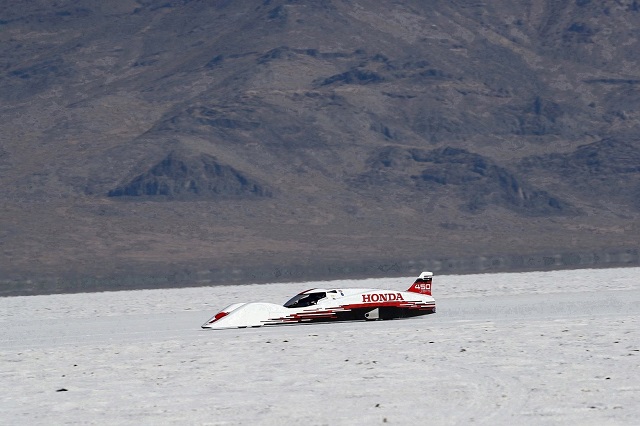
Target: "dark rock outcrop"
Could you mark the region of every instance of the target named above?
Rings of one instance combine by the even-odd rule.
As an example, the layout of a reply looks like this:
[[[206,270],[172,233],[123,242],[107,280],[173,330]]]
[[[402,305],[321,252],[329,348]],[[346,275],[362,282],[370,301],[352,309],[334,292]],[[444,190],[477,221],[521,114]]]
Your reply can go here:
[[[640,150],[632,144],[616,139],[605,139],[600,141],[580,146],[574,151],[570,153],[555,153],[539,156],[528,157],[522,160],[520,167],[524,170],[528,171],[536,168],[559,174],[567,178],[578,180],[599,180],[617,175],[624,175],[640,177]]]
[[[357,181],[361,184],[374,186],[396,184],[400,186],[409,185],[421,192],[444,194],[446,190],[461,202],[460,207],[463,211],[476,212],[494,206],[505,207],[524,215],[564,215],[578,213],[570,204],[547,192],[528,183],[524,178],[484,157],[466,150],[448,147],[429,151],[418,149],[403,149],[388,147],[381,150],[370,166],[370,171],[358,177]]]
[[[179,154],[174,151],[170,153],[163,159],[146,171],[108,193],[108,197],[161,197],[175,199],[237,197],[246,198],[271,196],[271,192],[262,185],[230,166],[219,163],[216,158],[205,154],[190,157]]]
[[[520,162],[519,168],[521,172],[533,175],[544,175],[554,177],[572,189],[575,193],[580,194],[586,199],[596,200],[615,200],[640,211],[640,151],[631,143],[617,139],[609,138],[589,144],[580,146],[575,151],[568,153],[555,153],[539,156],[527,157]]]

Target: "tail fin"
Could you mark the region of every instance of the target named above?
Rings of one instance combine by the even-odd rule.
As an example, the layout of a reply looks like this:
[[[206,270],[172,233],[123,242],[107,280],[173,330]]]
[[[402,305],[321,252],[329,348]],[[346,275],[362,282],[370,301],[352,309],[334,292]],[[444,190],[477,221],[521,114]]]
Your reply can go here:
[[[425,294],[431,296],[431,290],[433,274],[432,272],[422,272],[413,284],[407,291],[416,293]]]

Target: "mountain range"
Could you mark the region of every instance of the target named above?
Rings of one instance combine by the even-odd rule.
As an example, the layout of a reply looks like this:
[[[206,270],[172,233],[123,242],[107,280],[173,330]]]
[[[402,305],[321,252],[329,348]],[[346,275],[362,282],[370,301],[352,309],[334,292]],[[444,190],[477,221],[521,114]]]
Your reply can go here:
[[[599,1],[441,1],[271,0],[260,1],[36,0],[0,3],[0,294],[11,294],[391,275],[410,275],[424,267],[437,273],[637,264],[640,226],[640,4],[637,0]]]

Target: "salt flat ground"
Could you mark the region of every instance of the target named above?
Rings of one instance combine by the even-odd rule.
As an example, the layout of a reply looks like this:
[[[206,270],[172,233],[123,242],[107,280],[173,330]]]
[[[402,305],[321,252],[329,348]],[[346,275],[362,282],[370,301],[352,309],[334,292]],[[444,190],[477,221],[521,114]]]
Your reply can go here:
[[[0,424],[263,424],[267,425],[412,424],[638,424],[640,417],[640,268],[452,276],[433,278],[438,314],[406,320],[305,325],[216,331],[199,329],[201,324],[227,304],[244,301],[282,302],[301,290],[317,286],[407,289],[413,278],[377,279],[323,283],[274,284],[2,298],[0,304]]]

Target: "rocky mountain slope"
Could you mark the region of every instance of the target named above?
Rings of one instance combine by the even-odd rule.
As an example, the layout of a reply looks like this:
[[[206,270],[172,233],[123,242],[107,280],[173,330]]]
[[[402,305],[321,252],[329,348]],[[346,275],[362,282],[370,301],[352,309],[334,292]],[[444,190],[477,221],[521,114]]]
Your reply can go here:
[[[7,292],[156,286],[275,280],[398,273],[406,276],[425,265],[439,271],[556,266],[638,262],[640,173],[640,71],[640,5],[636,0],[555,2],[398,1],[393,3],[337,0],[240,2],[222,1],[2,1],[0,5],[0,278]]]

